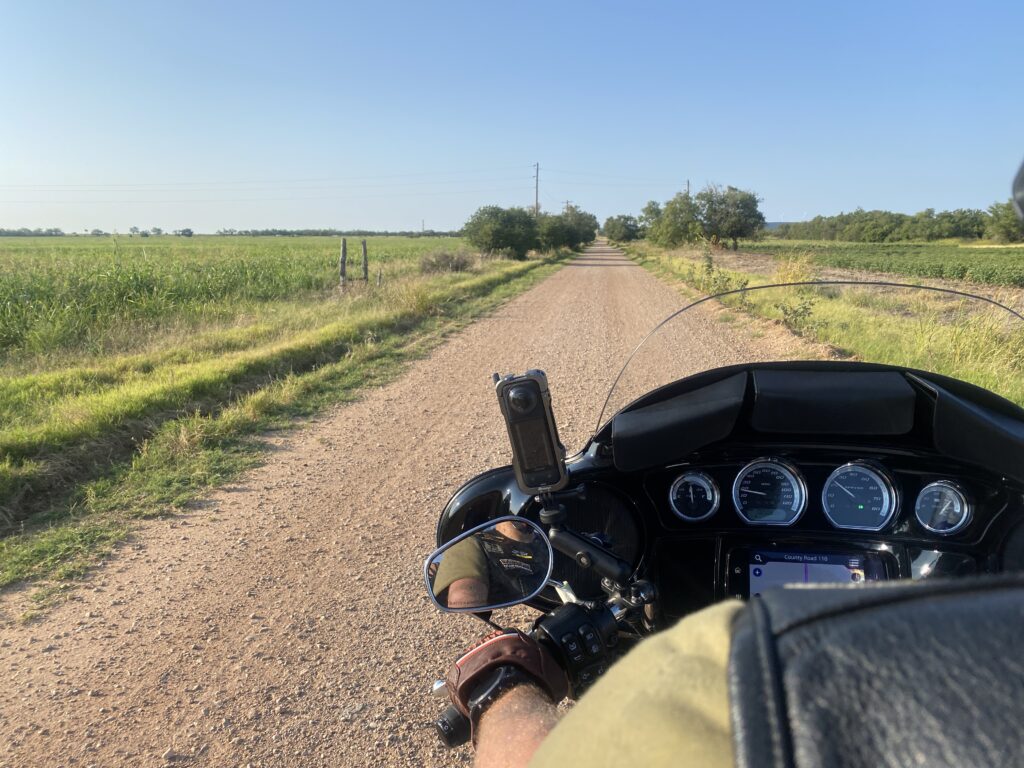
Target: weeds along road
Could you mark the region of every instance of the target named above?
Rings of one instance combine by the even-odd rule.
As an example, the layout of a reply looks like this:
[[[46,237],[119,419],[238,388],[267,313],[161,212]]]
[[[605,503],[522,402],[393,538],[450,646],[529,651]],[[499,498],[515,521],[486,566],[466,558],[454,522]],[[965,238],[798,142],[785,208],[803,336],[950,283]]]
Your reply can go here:
[[[611,380],[626,355],[653,324],[681,304],[677,293],[609,248],[595,246],[538,286],[452,338],[394,382],[285,436],[267,437],[272,449],[265,466],[207,499],[188,514],[149,523],[74,593],[73,599],[26,626],[12,620],[25,596],[8,593],[1,598],[0,655],[0,766],[278,766],[444,765],[470,761],[469,751],[442,751],[429,725],[442,705],[427,695],[430,684],[485,626],[470,617],[438,614],[424,595],[421,571],[441,508],[458,485],[485,469],[507,463],[510,452],[490,380],[492,371],[547,370],[563,439],[572,450],[583,445]],[[687,351],[698,368],[772,356],[771,342],[695,313]]]

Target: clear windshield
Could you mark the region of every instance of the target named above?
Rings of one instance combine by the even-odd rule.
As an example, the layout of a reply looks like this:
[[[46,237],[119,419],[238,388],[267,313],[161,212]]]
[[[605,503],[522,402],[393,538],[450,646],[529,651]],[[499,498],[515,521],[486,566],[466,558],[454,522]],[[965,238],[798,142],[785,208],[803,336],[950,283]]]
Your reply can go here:
[[[1010,307],[1019,297],[1011,294],[983,297],[952,289],[883,282],[815,281],[747,287],[703,297],[697,295],[654,328],[635,350],[613,382],[597,424],[597,430],[619,410],[651,390],[702,371],[739,363],[802,360],[837,360],[882,363],[935,372],[976,384],[1024,406],[1024,318]]]

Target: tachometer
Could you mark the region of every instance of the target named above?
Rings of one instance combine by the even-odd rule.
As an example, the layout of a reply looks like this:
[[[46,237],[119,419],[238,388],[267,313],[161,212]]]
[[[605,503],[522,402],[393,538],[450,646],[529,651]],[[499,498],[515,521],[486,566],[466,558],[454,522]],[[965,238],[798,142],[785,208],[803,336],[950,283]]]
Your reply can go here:
[[[718,509],[720,502],[720,494],[717,486],[713,479],[704,472],[696,471],[689,471],[682,475],[674,481],[670,489],[669,498],[671,507],[677,516],[689,522],[697,522],[711,517]]]
[[[918,522],[925,528],[934,533],[946,535],[959,531],[968,523],[971,515],[971,505],[964,491],[954,483],[946,480],[939,480],[926,485],[919,494],[915,507],[915,512]]]
[[[835,469],[827,480],[822,491],[822,504],[825,515],[835,527],[844,529],[879,531],[889,524],[897,509],[898,497],[893,484],[885,472],[861,462],[852,462]]]
[[[802,515],[807,503],[806,484],[795,467],[776,459],[762,459],[750,463],[741,469],[734,482],[732,492],[733,501],[737,512],[748,524],[786,526],[794,523]]]

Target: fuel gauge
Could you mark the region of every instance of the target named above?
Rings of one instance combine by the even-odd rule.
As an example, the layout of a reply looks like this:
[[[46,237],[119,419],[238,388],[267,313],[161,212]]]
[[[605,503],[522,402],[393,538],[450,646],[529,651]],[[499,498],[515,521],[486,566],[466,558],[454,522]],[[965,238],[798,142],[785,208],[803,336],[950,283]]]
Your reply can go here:
[[[700,471],[689,471],[675,480],[670,489],[669,499],[672,510],[679,517],[688,522],[698,522],[711,517],[718,509],[720,502],[720,494],[717,485],[709,475]]]
[[[926,485],[921,491],[916,502],[915,511],[918,522],[925,528],[934,533],[946,535],[960,531],[968,522],[971,515],[971,505],[964,491],[954,483],[944,480],[939,480]]]

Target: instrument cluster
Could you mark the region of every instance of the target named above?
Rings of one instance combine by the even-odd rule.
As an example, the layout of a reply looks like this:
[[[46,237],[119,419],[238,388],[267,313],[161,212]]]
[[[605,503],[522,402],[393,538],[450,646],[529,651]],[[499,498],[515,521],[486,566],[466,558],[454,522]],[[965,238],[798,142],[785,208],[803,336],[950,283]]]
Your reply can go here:
[[[867,460],[855,460],[836,466],[819,487],[811,488],[796,463],[774,457],[757,458],[741,467],[732,479],[730,494],[733,509],[745,525],[787,527],[799,521],[812,502],[811,494],[831,526],[839,530],[877,532],[889,528],[905,503],[912,501],[913,513],[919,525],[932,534],[947,536],[963,530],[972,518],[974,511],[970,496],[961,485],[950,479],[934,479],[922,485],[912,500],[905,500],[891,472],[880,463]],[[668,493],[669,506],[676,517],[689,524],[710,520],[722,508],[722,491],[711,473],[700,468],[689,468],[674,478]]]

